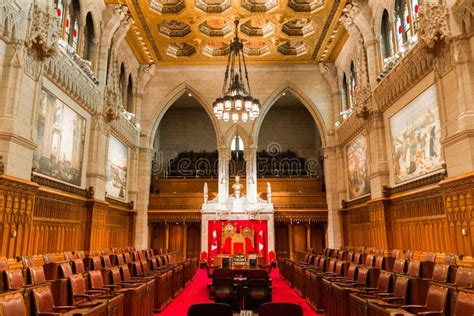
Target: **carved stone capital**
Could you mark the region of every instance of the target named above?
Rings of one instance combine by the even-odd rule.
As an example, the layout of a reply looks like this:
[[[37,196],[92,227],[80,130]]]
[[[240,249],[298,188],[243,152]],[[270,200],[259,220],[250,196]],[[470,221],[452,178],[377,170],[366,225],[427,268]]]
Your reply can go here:
[[[354,95],[354,110],[357,116],[359,117],[368,118],[373,110],[372,103],[372,93],[370,87],[366,86],[367,87],[356,87]]]
[[[42,61],[52,57],[56,56],[58,49],[57,45],[58,33],[58,20],[52,6],[44,6],[34,5],[32,9],[31,18],[31,30],[25,42],[26,47],[28,48],[30,52],[37,60]]]
[[[418,31],[417,33],[420,40],[426,44],[429,48],[433,48],[437,42],[442,41],[449,43],[451,39],[451,32],[449,28],[449,23],[448,19],[449,13],[447,5],[427,3],[421,6],[419,16]]]

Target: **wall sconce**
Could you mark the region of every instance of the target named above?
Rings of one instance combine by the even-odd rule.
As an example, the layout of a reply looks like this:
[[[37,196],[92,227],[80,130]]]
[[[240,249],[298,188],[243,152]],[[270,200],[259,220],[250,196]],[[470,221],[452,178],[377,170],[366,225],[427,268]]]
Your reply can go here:
[[[14,230],[10,232],[10,238],[16,238],[17,236],[17,231]]]
[[[462,236],[467,237],[468,235],[468,229],[464,228],[462,228],[461,231]]]

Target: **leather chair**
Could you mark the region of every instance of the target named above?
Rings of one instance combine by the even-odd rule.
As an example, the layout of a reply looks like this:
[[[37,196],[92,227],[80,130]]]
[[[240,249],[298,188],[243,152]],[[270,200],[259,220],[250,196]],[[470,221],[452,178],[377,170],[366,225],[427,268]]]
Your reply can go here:
[[[403,305],[407,302],[408,287],[409,279],[404,276],[397,276],[394,287],[394,291],[391,293],[379,293],[372,295],[366,295],[368,305],[367,308],[367,315],[386,315],[385,308],[396,308]],[[358,309],[356,312],[360,312]]]
[[[244,303],[245,309],[249,310],[253,310],[258,308],[261,304],[272,301],[272,289],[268,278],[253,278],[247,279],[247,283],[244,289]]]
[[[406,274],[407,270],[407,260],[402,258],[396,258],[394,264],[393,269],[393,273],[398,274]]]
[[[27,270],[27,282],[34,285],[43,284],[48,283],[42,266],[29,266]]]
[[[23,275],[23,271],[20,269],[13,269],[11,270],[5,270],[3,275],[4,277],[4,289],[2,289],[6,291],[23,290],[25,286],[25,284]]]
[[[474,315],[474,292],[470,292],[460,291],[457,296],[456,302],[453,315],[454,316]]]
[[[273,303],[265,303],[260,307],[258,312],[259,316],[290,316],[288,315],[295,316],[303,316],[303,311],[300,305],[295,304],[291,303],[277,303],[271,302]]]
[[[331,295],[329,301],[329,315],[346,316],[349,312],[349,295],[352,289],[360,287],[367,287],[369,279],[369,272],[366,267],[360,266],[358,270],[357,280],[354,282],[335,282],[331,284]]]
[[[382,272],[379,277],[378,282],[376,288],[368,288],[370,287],[353,289],[350,295],[350,308],[352,316],[363,316],[368,315],[368,304],[370,299],[376,297],[375,294],[388,294],[391,287],[393,277],[391,273],[387,272]]]
[[[57,279],[52,280],[51,287],[53,294],[54,300],[58,305],[63,306],[70,305],[71,303],[69,299],[70,295],[69,288],[69,277],[74,274],[71,266],[69,262],[64,262],[57,264],[57,275],[56,273]]]
[[[85,275],[86,271],[83,259],[76,259],[72,260],[72,270],[74,274],[80,273]]]
[[[100,302],[105,302],[107,305],[107,316],[122,316],[124,312],[124,295],[118,292],[122,288],[118,285],[106,285],[104,284],[101,272],[97,270],[94,270],[89,272],[90,289],[101,293],[101,295],[94,298]]]
[[[5,316],[28,316],[27,310],[25,306],[23,296],[21,292],[16,292],[14,293],[8,294],[0,296],[0,315]]]
[[[443,316],[445,310],[448,297],[448,288],[435,285],[431,285],[428,291],[425,305],[404,305],[400,307],[407,312],[414,314],[431,315],[436,315]]]
[[[44,286],[33,289],[33,298],[35,309],[36,315],[73,315],[72,313],[68,313],[77,308],[74,306],[55,306],[52,291],[49,285]]]
[[[187,314],[189,316],[207,316],[211,315],[228,316],[232,316],[233,314],[232,310],[230,306],[230,305],[222,303],[204,303],[200,304],[194,304],[189,307]]]
[[[154,277],[132,277],[128,267],[125,263],[124,265],[120,266],[120,270],[122,278],[122,283],[140,283],[140,282],[145,284],[145,290],[146,296],[144,300],[143,304],[145,304],[145,310],[151,312],[154,307],[154,301],[155,281]],[[140,268],[136,267],[139,269],[142,269]]]
[[[329,313],[332,306],[330,303],[330,299],[332,292],[332,282],[346,283],[350,283],[354,282],[357,278],[358,270],[359,266],[353,263],[348,263],[350,262],[346,261],[342,263],[345,266],[342,275],[324,276],[321,281],[321,289],[319,293],[317,289],[318,286],[317,279],[316,279],[314,291],[314,302],[312,305],[319,311],[325,311]],[[336,266],[336,270],[339,268]],[[348,267],[346,271],[346,267]]]
[[[117,285],[122,288],[118,292],[124,294],[124,305],[125,309],[124,314],[127,315],[150,315],[152,312],[152,306],[150,306],[148,302],[147,289],[146,284],[142,282],[122,281],[121,273],[121,269],[118,267],[112,267],[110,270],[110,276],[112,285]]]
[[[82,274],[75,274],[69,277],[70,282],[71,294],[71,305],[81,305],[87,303],[93,302],[95,298],[106,292],[102,290],[87,290],[86,282]]]
[[[239,309],[239,301],[238,294],[234,287],[233,278],[219,277],[214,277],[212,280],[212,285],[209,291],[209,299],[213,300],[220,303],[226,303],[230,305],[235,309]]]

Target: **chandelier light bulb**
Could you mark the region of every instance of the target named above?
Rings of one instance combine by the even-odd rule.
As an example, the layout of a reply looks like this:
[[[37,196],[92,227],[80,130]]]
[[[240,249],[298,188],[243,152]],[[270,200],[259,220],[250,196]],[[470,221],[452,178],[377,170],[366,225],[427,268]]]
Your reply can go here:
[[[242,109],[243,101],[243,97],[241,95],[237,95],[236,97],[235,95],[234,102],[234,106],[237,111],[241,111]]]
[[[224,108],[226,111],[230,111],[232,107],[232,97],[228,95],[227,94],[224,98]]]
[[[235,124],[236,122],[237,124],[239,117],[238,113],[232,113],[232,120]]]
[[[245,57],[243,50],[244,45],[238,35],[239,20],[234,21],[235,27],[235,35],[230,45],[230,51],[225,73],[221,96],[216,99],[213,105],[214,114],[218,119],[222,119],[226,122],[231,120],[236,124],[240,119],[244,124],[249,120],[255,119],[259,114],[260,102],[251,95],[250,85]]]

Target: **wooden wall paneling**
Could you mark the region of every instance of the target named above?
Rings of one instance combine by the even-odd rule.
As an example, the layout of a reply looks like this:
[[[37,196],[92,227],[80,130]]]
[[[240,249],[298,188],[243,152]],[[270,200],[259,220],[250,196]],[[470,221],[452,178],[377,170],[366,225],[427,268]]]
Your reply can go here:
[[[201,225],[199,224],[189,224],[187,227],[187,251],[186,255],[188,258],[195,257],[199,257],[200,253],[201,241]]]
[[[474,256],[474,241],[473,237],[474,231],[474,222],[473,218],[474,202],[474,173],[470,173],[465,176],[443,181],[440,184],[441,189],[446,210],[446,218],[450,236],[449,241],[451,245],[450,250],[453,252]]]
[[[2,236],[2,240],[0,244],[0,256],[9,257],[14,257],[21,254],[26,249],[30,239],[31,222],[33,215],[33,209],[35,201],[35,196],[38,186],[32,183],[12,178],[4,175],[0,175],[0,236]]]
[[[283,257],[287,257],[289,252],[289,245],[288,232],[289,228],[288,227],[288,223],[276,223],[275,226],[275,245],[277,256],[278,257],[282,256]]]
[[[293,226],[293,233],[292,237],[293,247],[293,251],[305,251],[307,248],[306,226],[303,224],[292,224]]]

